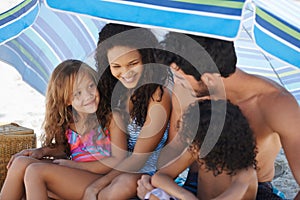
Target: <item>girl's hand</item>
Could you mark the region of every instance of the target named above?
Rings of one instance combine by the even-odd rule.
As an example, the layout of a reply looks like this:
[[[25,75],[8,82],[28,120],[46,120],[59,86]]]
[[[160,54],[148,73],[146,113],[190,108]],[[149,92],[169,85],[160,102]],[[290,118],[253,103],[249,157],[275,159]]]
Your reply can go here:
[[[37,148],[33,149],[26,149],[19,152],[15,154],[11,157],[9,162],[8,163],[6,167],[7,167],[8,170],[14,160],[16,158],[20,156],[26,156],[31,157],[37,159],[42,159],[44,155],[43,154],[43,149],[41,148]]]

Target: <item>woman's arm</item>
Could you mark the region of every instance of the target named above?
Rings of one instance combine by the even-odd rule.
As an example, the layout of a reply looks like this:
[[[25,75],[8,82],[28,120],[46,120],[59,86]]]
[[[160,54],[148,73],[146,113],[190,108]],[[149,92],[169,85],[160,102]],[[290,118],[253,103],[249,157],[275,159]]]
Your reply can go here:
[[[147,116],[144,124],[137,140],[133,151],[131,155],[126,158],[107,174],[103,177],[99,179],[89,186],[84,194],[88,195],[89,192],[96,194],[105,187],[110,184],[113,179],[124,172],[130,172],[134,173],[139,171],[144,165],[147,159],[156,148],[159,143],[160,142],[167,127],[169,119],[171,101],[169,93],[166,88],[163,95],[161,101],[157,101],[158,95],[160,89],[158,89],[153,96],[153,100],[150,101],[148,108]],[[84,197],[87,199],[87,196]]]

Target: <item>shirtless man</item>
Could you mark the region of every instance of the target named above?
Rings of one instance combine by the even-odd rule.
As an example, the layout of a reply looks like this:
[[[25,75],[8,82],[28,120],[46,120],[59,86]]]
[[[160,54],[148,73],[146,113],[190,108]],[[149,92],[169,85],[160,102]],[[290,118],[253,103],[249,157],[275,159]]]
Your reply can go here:
[[[205,89],[202,84],[206,85],[212,98],[224,98],[223,87],[224,87],[226,96],[232,103],[238,105],[249,122],[256,138],[258,153],[256,158],[258,162],[258,168],[257,173],[259,185],[258,190],[257,199],[275,198],[272,192],[272,187],[271,182],[274,176],[274,163],[277,155],[281,147],[283,148],[294,177],[298,184],[300,184],[300,161],[299,157],[300,153],[300,108],[294,97],[285,89],[276,83],[263,77],[249,74],[239,69],[236,69],[236,56],[234,49],[233,42],[229,42],[201,37],[188,35],[193,39],[204,47],[216,64],[219,71],[219,73],[205,69],[202,62],[203,60],[199,59],[197,64],[193,64],[201,74],[200,79],[192,73],[187,73],[186,66],[181,65],[177,58],[172,59],[168,58],[165,63],[176,69],[175,73],[179,74],[189,82],[193,89],[199,93],[205,94],[206,91],[198,92]],[[185,48],[192,46],[189,44],[177,43],[177,38],[183,34],[169,33],[165,41],[166,49],[169,51],[182,53],[188,51],[190,55],[197,51],[191,48]],[[148,190],[152,188],[149,182],[150,177],[143,177],[138,182],[138,193],[140,197]],[[188,184],[193,172],[197,167],[193,166],[190,169],[186,184]],[[177,132],[169,130],[170,138],[169,142],[174,138]],[[300,200],[300,191],[294,199]],[[163,160],[167,158],[162,152],[161,156]],[[176,117],[181,114],[175,112]],[[163,161],[165,164],[169,161]]]

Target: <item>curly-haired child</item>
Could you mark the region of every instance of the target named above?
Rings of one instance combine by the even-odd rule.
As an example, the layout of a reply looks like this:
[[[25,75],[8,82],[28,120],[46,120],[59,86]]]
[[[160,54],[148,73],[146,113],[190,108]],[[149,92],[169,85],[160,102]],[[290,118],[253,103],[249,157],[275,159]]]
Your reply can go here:
[[[228,101],[222,100],[215,101],[209,100],[204,100],[190,105],[182,117],[180,132],[182,141],[188,143],[188,147],[175,161],[161,169],[151,178],[151,184],[158,188],[148,193],[145,198],[156,199],[156,198],[171,199],[200,199],[204,200],[211,199],[255,199],[257,190],[256,161],[256,147],[252,132],[246,119],[241,112],[239,108]],[[173,179],[195,161],[198,161],[198,188],[197,197],[192,193],[177,185]],[[216,141],[211,149],[204,149],[210,146],[206,144]],[[216,134],[218,130],[222,132]]]

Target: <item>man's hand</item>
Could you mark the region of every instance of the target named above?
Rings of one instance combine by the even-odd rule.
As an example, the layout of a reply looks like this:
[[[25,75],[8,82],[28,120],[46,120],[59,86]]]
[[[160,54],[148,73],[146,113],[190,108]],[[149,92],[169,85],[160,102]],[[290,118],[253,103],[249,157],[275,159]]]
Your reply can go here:
[[[154,188],[151,183],[151,176],[147,175],[142,175],[141,179],[139,179],[137,183],[138,185],[137,190],[137,194],[140,199],[144,199],[145,195],[149,192],[153,190]]]

